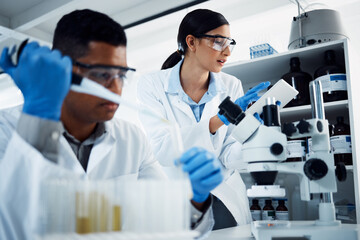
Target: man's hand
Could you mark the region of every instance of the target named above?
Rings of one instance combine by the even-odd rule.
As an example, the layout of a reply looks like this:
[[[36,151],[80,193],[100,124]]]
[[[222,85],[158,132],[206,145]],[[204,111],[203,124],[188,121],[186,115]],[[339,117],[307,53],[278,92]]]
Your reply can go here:
[[[39,117],[57,121],[60,119],[61,109],[62,104],[70,88],[71,80],[72,64],[70,58],[66,56],[63,57],[58,50],[51,51],[48,47],[40,47],[38,43],[32,42],[25,46],[20,56],[17,66],[14,65],[11,59],[8,48],[4,48],[0,60],[0,65],[6,73],[10,75],[23,94],[24,100],[23,112],[32,115]]]
[[[209,152],[202,148],[194,147],[184,153],[180,158],[180,164],[183,164],[183,171],[189,173],[189,175],[193,191],[193,201],[199,203],[203,202],[209,197],[210,191],[217,187],[223,180],[221,165],[215,155]]]

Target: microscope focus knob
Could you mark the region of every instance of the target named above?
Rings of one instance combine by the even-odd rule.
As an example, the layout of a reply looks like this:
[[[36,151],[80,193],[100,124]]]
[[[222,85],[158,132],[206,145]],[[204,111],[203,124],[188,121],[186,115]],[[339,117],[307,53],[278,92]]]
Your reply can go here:
[[[323,160],[319,159],[309,159],[311,160],[307,160],[304,165],[304,169],[303,169],[306,176],[311,180],[318,180],[322,178],[327,175],[328,169],[328,168],[326,164]]]
[[[284,123],[282,127],[282,133],[286,134],[288,137],[292,136],[293,133],[296,133],[297,130],[294,124],[292,123]]]
[[[276,143],[272,144],[270,148],[270,152],[274,155],[280,155],[283,151],[284,150],[283,146],[279,143]]]
[[[301,120],[300,121],[296,127],[298,128],[299,132],[299,133],[303,134],[304,133],[309,133],[310,131],[310,123],[303,119]]]
[[[338,180],[341,181],[345,181],[347,177],[347,173],[345,165],[343,162],[338,162],[336,165],[335,173]]]

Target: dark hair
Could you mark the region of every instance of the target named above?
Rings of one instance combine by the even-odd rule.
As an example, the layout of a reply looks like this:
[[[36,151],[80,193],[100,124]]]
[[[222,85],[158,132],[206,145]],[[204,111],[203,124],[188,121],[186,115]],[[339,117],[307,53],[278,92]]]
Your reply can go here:
[[[63,16],[57,24],[54,35],[53,42],[53,49],[58,49],[63,55],[67,55],[74,59],[87,55],[88,45],[90,41],[100,41],[116,46],[126,46],[126,36],[123,27],[108,16],[102,13],[87,9],[82,10],[76,10]]]
[[[168,57],[166,61],[163,64],[161,69],[165,69],[170,68],[174,66],[182,59],[182,55],[186,55],[185,54],[187,50],[186,37],[191,34],[195,36],[199,35],[204,34],[223,25],[229,25],[229,23],[222,14],[206,9],[198,9],[188,13],[183,19],[179,27],[178,36],[177,35],[178,50]]]

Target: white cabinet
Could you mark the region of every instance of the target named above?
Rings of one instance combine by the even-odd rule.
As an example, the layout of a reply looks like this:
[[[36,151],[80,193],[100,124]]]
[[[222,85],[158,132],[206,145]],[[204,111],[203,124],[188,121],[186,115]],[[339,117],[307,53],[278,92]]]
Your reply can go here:
[[[289,64],[292,57],[299,57],[302,71],[307,72],[313,76],[316,69],[324,64],[323,60],[325,50],[335,50],[337,62],[343,64],[346,68],[348,96],[348,100],[325,103],[325,116],[332,124],[336,123],[336,116],[344,116],[345,122],[350,125],[351,131],[353,166],[347,167],[348,179],[344,182],[338,182],[338,192],[334,194],[334,202],[346,199],[351,203],[355,204],[357,219],[360,219],[360,205],[359,180],[360,160],[357,160],[360,156],[360,64],[349,44],[349,40],[343,40],[335,41],[316,45],[300,49],[293,50],[283,53],[277,54],[242,62],[238,62],[232,63],[224,67],[223,71],[235,76],[241,80],[245,91],[259,83],[265,81],[270,81],[274,83],[280,79],[283,74],[289,72],[290,68]],[[310,105],[282,109],[280,114],[282,123],[296,121],[304,118],[306,119],[311,118],[311,110]],[[279,175],[279,183],[285,187],[288,192],[287,198],[291,198],[292,191],[297,181],[290,176]],[[316,208],[316,202],[308,202],[308,206]],[[306,215],[309,220],[317,217],[310,214]],[[294,203],[289,202],[290,209],[298,203]],[[244,178],[245,182],[250,179],[245,173]],[[309,209],[310,213],[313,210]]]

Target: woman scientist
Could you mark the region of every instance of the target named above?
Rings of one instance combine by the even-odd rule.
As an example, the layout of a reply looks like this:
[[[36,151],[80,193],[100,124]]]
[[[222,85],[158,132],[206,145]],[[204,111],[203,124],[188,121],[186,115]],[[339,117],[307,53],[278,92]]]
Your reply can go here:
[[[152,109],[168,120],[178,123],[182,137],[185,149],[195,146],[201,146],[216,154],[225,168],[225,181],[211,193],[215,196],[213,206],[215,222],[214,230],[222,228],[245,224],[251,222],[251,216],[245,186],[238,172],[230,167],[234,162],[240,160],[241,145],[230,136],[232,128],[228,123],[225,117],[217,114],[219,105],[223,99],[229,96],[244,110],[250,101],[257,100],[257,92],[267,87],[267,83],[257,86],[244,96],[241,81],[230,75],[221,72],[222,68],[230,55],[232,49],[236,43],[234,39],[230,38],[230,30],[228,21],[219,13],[205,9],[198,9],[187,14],[182,21],[179,28],[177,40],[179,49],[169,57],[162,66],[164,70],[144,76],[138,82],[138,98],[145,107]],[[167,173],[171,176],[173,168],[173,156],[169,155],[169,149],[173,149],[171,131],[165,124],[160,124],[157,120],[145,115],[140,115],[140,119],[150,140],[154,153],[162,165],[167,167]]]

